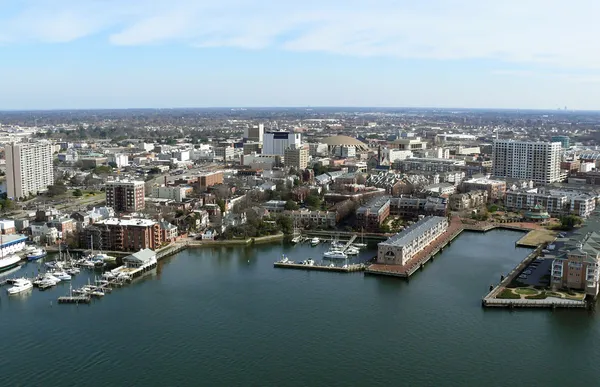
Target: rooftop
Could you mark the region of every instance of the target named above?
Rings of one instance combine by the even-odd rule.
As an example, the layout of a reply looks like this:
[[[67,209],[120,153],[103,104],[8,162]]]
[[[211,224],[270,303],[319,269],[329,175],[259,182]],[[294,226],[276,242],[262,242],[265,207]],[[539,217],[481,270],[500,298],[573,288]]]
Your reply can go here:
[[[390,200],[390,196],[382,196],[380,197],[374,198],[364,205],[357,209],[357,213],[360,213],[368,211],[372,213],[377,212],[387,203],[389,204]]]
[[[389,238],[385,242],[381,242],[380,245],[384,245],[403,246],[411,242],[416,238],[421,235],[427,230],[431,229],[434,225],[447,219],[446,218],[437,216],[430,216],[422,219],[410,226],[401,232]]]
[[[129,226],[140,226],[147,227],[152,226],[157,223],[153,220],[147,219],[126,219],[111,218],[99,221],[94,224],[116,225]]]

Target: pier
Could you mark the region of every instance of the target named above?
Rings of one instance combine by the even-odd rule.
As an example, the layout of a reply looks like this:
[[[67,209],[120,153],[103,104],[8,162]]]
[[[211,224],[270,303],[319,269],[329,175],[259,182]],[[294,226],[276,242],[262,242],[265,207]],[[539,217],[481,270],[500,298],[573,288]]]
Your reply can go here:
[[[366,265],[362,264],[357,264],[345,265],[345,267],[335,266],[331,266],[318,264],[310,265],[307,264],[293,263],[275,262],[273,267],[278,268],[291,269],[304,270],[323,271],[344,273],[359,272],[365,270]]]

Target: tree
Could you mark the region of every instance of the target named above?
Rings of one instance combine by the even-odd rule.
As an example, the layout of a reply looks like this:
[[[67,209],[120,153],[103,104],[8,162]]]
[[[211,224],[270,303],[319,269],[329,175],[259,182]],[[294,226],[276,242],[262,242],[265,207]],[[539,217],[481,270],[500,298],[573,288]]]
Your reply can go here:
[[[291,218],[284,215],[280,215],[277,219],[276,222],[279,227],[280,230],[285,234],[291,234],[293,231],[293,223]]]
[[[568,216],[563,216],[559,218],[559,220],[561,224],[561,229],[566,230],[572,230],[574,227],[579,225],[583,223],[583,220],[579,217],[575,215],[566,215]]]
[[[305,204],[312,210],[319,210],[321,206],[321,199],[316,195],[312,194],[308,196],[307,196],[305,200]]]
[[[216,202],[220,209],[222,214],[225,214],[226,210],[226,204],[224,200],[222,199],[217,199]]]
[[[83,196],[83,192],[79,189],[75,189],[72,194],[75,197],[79,197]]]
[[[63,194],[67,192],[67,187],[61,182],[57,182],[56,184],[48,186],[48,196],[52,196],[51,197]]]
[[[295,201],[291,200],[287,200],[285,206],[285,210],[289,210],[291,211],[298,210],[299,208],[298,204]]]

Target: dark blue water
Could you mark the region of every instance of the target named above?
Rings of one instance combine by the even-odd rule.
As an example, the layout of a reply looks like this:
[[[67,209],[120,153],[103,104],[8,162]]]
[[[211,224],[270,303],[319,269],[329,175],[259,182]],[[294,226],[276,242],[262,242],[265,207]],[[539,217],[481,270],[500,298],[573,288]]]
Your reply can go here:
[[[404,385],[417,386],[596,385],[600,374],[600,324],[596,314],[585,311],[482,310],[480,301],[491,283],[496,282],[530,251],[513,246],[521,234],[509,231],[492,231],[486,234],[463,234],[431,264],[408,281],[351,274],[299,271],[273,268],[271,264],[285,252],[293,259],[317,258],[322,247],[297,246],[286,248],[276,245],[239,248],[191,249],[160,263],[157,271],[89,306],[50,305],[50,301],[69,290],[64,286],[45,292],[34,291],[28,296],[10,299],[3,290],[0,299],[0,326],[4,348],[0,363],[2,385],[122,385],[291,386]],[[372,256],[374,251],[366,252],[360,259]]]

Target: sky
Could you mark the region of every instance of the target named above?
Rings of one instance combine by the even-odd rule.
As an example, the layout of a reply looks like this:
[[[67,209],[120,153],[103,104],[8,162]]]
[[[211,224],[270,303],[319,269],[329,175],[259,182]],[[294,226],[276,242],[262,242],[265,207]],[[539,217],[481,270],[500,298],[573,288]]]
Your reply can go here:
[[[600,2],[593,0],[361,0],[261,0],[0,0],[0,110],[25,109],[144,108],[193,107],[340,106],[556,109],[560,108],[600,110],[600,51],[598,46]]]

